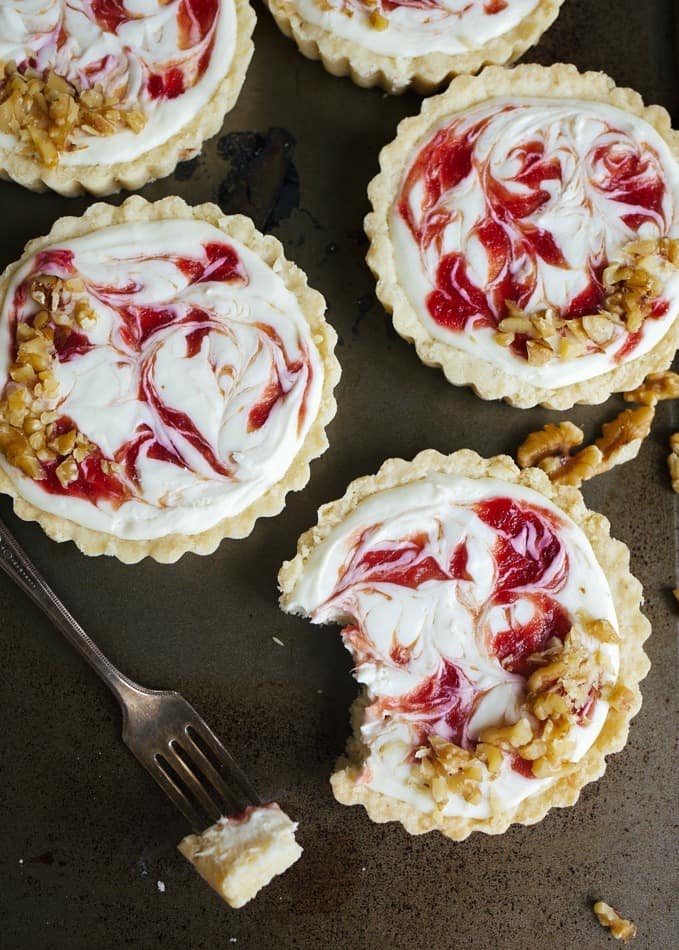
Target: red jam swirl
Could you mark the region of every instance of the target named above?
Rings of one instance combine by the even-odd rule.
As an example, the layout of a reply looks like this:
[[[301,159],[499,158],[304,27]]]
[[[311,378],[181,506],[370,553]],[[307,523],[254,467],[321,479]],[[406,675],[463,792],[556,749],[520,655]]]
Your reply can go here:
[[[85,291],[96,311],[98,303],[119,316],[110,340],[99,345],[86,332],[54,326],[54,341],[57,361],[62,364],[74,361],[100,346],[111,350],[111,358],[134,368],[138,382],[137,400],[147,405],[155,425],[141,424],[116,451],[113,458],[107,458],[98,446],[79,466],[78,478],[64,487],[55,474],[61,459],[42,464],[42,478],[35,482],[49,493],[81,498],[96,504],[103,502],[115,507],[141,494],[139,465],[142,458],[149,458],[192,471],[194,467],[187,455],[186,444],[203,458],[214,478],[238,478],[236,460],[220,461],[211,445],[187,413],[167,405],[153,379],[159,347],[155,344],[162,330],[184,335],[188,360],[198,356],[212,334],[229,334],[229,326],[198,306],[168,303],[159,306],[134,304],[134,295],[144,288],[134,283],[122,287],[96,284],[78,274],[73,253],[62,248],[38,253],[30,273],[17,287],[13,299],[12,331],[18,318],[26,318],[31,280],[38,274],[47,274],[66,279],[77,275],[82,279]],[[249,410],[248,432],[264,428],[274,410],[306,372],[308,377],[298,413],[298,432],[303,428],[313,374],[309,360],[291,358],[276,330],[264,323],[255,323],[261,348],[271,351],[271,378]],[[231,244],[212,242],[203,244],[197,256],[166,255],[163,259],[175,266],[191,286],[210,281],[245,287],[249,279],[244,264]],[[63,414],[57,421],[54,436],[74,428],[73,421]],[[11,333],[10,361],[16,360],[17,345]],[[141,265],[156,258],[141,256],[134,259]],[[2,396],[12,384],[7,381]]]
[[[565,156],[562,149],[551,151],[546,140],[517,138],[503,161],[514,170],[498,175],[494,162],[481,155],[480,137],[492,134],[494,119],[516,109],[518,130],[522,111],[531,108],[507,105],[473,122],[461,118],[436,132],[418,154],[407,172],[398,203],[399,213],[419,247],[423,263],[426,255],[438,261],[431,276],[434,286],[425,301],[431,318],[447,330],[462,332],[481,327],[495,328],[508,314],[507,300],[526,310],[537,288],[540,265],[566,269],[569,265],[554,233],[536,223],[557,194],[564,193],[574,174],[585,174],[593,190],[609,200],[609,206],[628,230],[628,240],[633,241],[642,225],[650,222],[663,234],[667,233],[663,204],[668,188],[659,156],[648,143],[638,143],[629,136],[609,126],[604,144],[595,144],[581,157],[575,148]],[[481,191],[482,210],[468,227],[466,239],[482,246],[487,262],[487,279],[481,284],[475,278],[464,249],[443,250],[444,232],[458,215],[456,196],[464,193],[471,183]],[[609,261],[603,248],[592,248],[586,273],[587,283],[583,291],[560,308],[565,320],[600,312],[604,305],[602,274]],[[518,355],[526,357],[526,336],[518,335],[511,346]],[[659,317],[667,301],[659,301],[650,317]],[[592,215],[596,214],[585,195],[584,204]],[[569,160],[578,166],[575,172],[568,167]],[[630,339],[628,351],[636,345]]]
[[[473,607],[475,636],[489,658],[494,660],[511,675],[526,678],[534,668],[527,658],[544,649],[554,637],[563,642],[572,625],[572,618],[556,598],[567,582],[569,558],[559,534],[559,518],[545,508],[506,497],[495,497],[469,505],[474,514],[497,535],[492,547],[493,583],[487,598]],[[355,621],[343,630],[343,640],[355,658],[357,668],[366,663],[407,669],[417,645],[402,646],[394,638],[388,657],[380,656],[355,609],[354,592],[377,587],[388,598],[390,584],[415,590],[427,584],[450,583],[474,583],[468,570],[468,545],[462,540],[443,561],[432,550],[432,538],[425,533],[416,534],[393,543],[370,543],[377,526],[359,533],[345,562],[332,600]],[[475,746],[467,731],[481,693],[474,684],[472,673],[443,654],[438,669],[407,694],[377,697],[366,711],[366,719],[394,718],[407,721],[423,742],[432,732],[469,749]],[[518,602],[533,609],[528,621],[516,622],[512,609]],[[492,611],[495,620],[492,635],[487,624]],[[473,599],[460,590],[468,610]],[[498,629],[498,618],[504,618],[507,625]]]

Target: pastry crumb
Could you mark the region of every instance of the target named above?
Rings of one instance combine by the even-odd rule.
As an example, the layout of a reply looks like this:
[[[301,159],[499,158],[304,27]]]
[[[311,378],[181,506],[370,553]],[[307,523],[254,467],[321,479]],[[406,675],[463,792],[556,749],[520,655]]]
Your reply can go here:
[[[272,638],[273,642],[282,647],[286,646],[285,645],[285,644],[281,639],[276,636],[272,636]]]
[[[613,908],[602,900],[597,900],[593,906],[593,910],[601,925],[609,929],[612,936],[617,940],[621,940],[626,943],[635,937],[637,933],[637,927],[632,921],[624,918]]]
[[[165,893],[166,889],[166,887],[163,881],[158,879],[157,884],[157,888],[160,893]]]
[[[293,836],[298,826],[274,803],[263,806],[247,808],[241,815],[222,818],[200,835],[189,835],[180,842],[178,849],[194,866],[207,883],[233,908],[241,908],[275,877],[287,870],[302,855],[302,849]]]

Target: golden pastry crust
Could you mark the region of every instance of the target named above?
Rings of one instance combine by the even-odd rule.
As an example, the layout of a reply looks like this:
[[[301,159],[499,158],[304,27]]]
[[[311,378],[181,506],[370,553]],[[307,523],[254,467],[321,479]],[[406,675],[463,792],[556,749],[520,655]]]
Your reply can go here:
[[[433,450],[425,450],[410,462],[399,459],[387,459],[375,476],[364,476],[350,483],[343,498],[320,507],[317,524],[299,538],[297,556],[283,564],[278,577],[282,608],[286,609],[312,550],[366,498],[374,493],[419,480],[434,472],[477,478],[494,478],[533,489],[546,497],[568,515],[584,532],[608,581],[618,617],[620,639],[620,666],[616,686],[629,690],[629,701],[623,710],[609,706],[607,717],[595,742],[581,760],[564,771],[553,785],[520,803],[518,807],[483,818],[445,817],[439,813],[423,813],[411,805],[376,792],[358,780],[366,751],[358,736],[366,700],[360,694],[352,708],[352,723],[355,735],[348,740],[346,757],[341,757],[331,780],[334,795],[343,805],[362,804],[374,822],[400,821],[411,835],[437,830],[457,841],[476,831],[493,834],[503,833],[511,824],[533,824],[542,819],[550,808],[570,806],[576,802],[583,787],[601,777],[606,767],[605,757],[623,748],[627,738],[630,721],[642,705],[639,684],[651,666],[642,646],[650,633],[650,624],[640,610],[643,595],[641,585],[630,572],[628,547],[610,536],[610,526],[605,516],[587,510],[580,492],[575,488],[553,485],[542,471],[532,468],[520,470],[508,456],[498,456],[487,459],[470,450],[460,450],[447,457]]]
[[[168,140],[130,161],[110,164],[72,165],[58,165],[54,168],[47,168],[35,157],[21,154],[14,150],[0,148],[0,179],[11,180],[33,191],[42,192],[49,189],[68,197],[86,193],[103,197],[123,189],[134,191],[148,183],[171,174],[179,162],[193,158],[199,153],[203,143],[219,131],[226,115],[234,106],[239,96],[254,49],[252,35],[256,22],[256,15],[248,0],[234,0],[237,33],[234,54],[228,70],[211,97],[188,124]]]
[[[639,94],[630,89],[616,87],[612,79],[602,73],[581,73],[572,65],[562,64],[546,67],[531,64],[509,69],[489,67],[476,77],[462,76],[453,81],[446,92],[424,101],[420,115],[404,119],[399,125],[396,138],[380,152],[380,172],[369,185],[368,193],[373,209],[365,218],[365,232],[371,241],[367,261],[377,281],[376,294],[386,310],[391,313],[395,329],[406,340],[414,344],[420,360],[428,366],[440,367],[449,381],[456,385],[469,385],[484,399],[504,399],[515,407],[526,408],[539,404],[551,409],[567,409],[577,403],[596,404],[603,402],[614,392],[633,390],[651,373],[668,369],[679,345],[679,320],[675,320],[663,338],[647,353],[599,376],[557,389],[539,387],[506,372],[498,366],[444,343],[432,336],[417,315],[398,282],[389,227],[389,217],[393,203],[401,188],[404,168],[414,149],[445,119],[495,96],[522,96],[579,99],[606,103],[644,119],[661,135],[679,161],[679,133],[672,129],[669,113],[660,106],[645,106]]]
[[[24,520],[36,521],[54,541],[72,540],[82,552],[88,555],[109,554],[126,563],[136,563],[147,555],[162,563],[172,563],[188,551],[203,555],[212,553],[224,538],[242,538],[250,534],[257,518],[277,515],[284,508],[286,493],[303,489],[310,477],[310,461],[322,454],[329,445],[325,429],[336,414],[336,404],[333,392],[340,376],[340,366],[334,354],[337,335],[325,319],[325,301],[321,294],[309,287],[304,272],[285,258],[282,245],[275,237],[261,235],[249,218],[239,215],[225,216],[217,205],[208,203],[193,207],[174,195],[151,204],[139,196],[132,196],[118,207],[103,203],[92,204],[81,217],[63,217],[56,221],[48,235],[30,241],[26,246],[24,256],[31,255],[56,242],[88,234],[110,225],[136,221],[182,219],[206,221],[255,252],[282,280],[286,287],[296,298],[310,328],[323,365],[323,388],[317,416],[292,463],[282,478],[253,503],[237,515],[224,519],[209,529],[195,535],[174,534],[151,540],[129,540],[88,528],[37,508],[22,497],[17,486],[6,472],[0,468],[0,491],[13,496],[15,513]],[[11,264],[0,277],[0,307],[15,271],[23,260]]]
[[[388,93],[399,94],[411,87],[421,94],[428,94],[455,75],[476,73],[487,64],[511,64],[537,42],[554,21],[564,0],[541,0],[533,11],[525,17],[511,30],[465,53],[451,54],[436,52],[412,57],[380,54],[301,18],[293,0],[266,0],[267,5],[282,32],[295,41],[300,52],[308,58],[321,61],[328,72],[336,76],[348,76],[358,85],[364,87],[379,86]]]

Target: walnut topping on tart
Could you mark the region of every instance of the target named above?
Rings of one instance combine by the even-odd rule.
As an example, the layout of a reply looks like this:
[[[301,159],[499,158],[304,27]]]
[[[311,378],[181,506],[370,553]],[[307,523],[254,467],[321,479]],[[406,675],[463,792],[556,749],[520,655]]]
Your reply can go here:
[[[611,934],[615,939],[620,940],[624,943],[627,943],[637,935],[637,927],[632,921],[624,918],[613,908],[602,900],[598,900],[593,906],[593,910],[599,921],[603,926],[609,929]]]
[[[106,89],[100,84],[81,90],[51,69],[43,73],[28,66],[19,70],[14,62],[0,63],[0,132],[15,137],[25,153],[34,155],[48,168],[56,168],[60,154],[78,148],[75,133],[80,132],[95,136],[109,136],[125,128],[137,133],[146,126],[147,118],[142,109],[122,105],[122,88]]]
[[[86,437],[54,411],[58,404],[59,386],[53,371],[56,350],[55,341],[64,342],[74,328],[94,324],[97,316],[85,299],[78,297],[85,287],[79,278],[62,279],[54,275],[38,274],[29,283],[30,297],[40,308],[31,319],[15,322],[15,359],[9,368],[10,382],[6,385],[0,405],[0,450],[10,462],[30,478],[41,480],[46,478],[48,463],[63,488],[78,478],[78,466],[95,449]]]

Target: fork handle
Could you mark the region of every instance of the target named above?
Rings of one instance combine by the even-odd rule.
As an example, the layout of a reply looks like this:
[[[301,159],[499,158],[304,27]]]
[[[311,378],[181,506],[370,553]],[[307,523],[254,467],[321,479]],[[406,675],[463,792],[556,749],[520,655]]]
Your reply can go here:
[[[122,674],[109,660],[89,637],[50,587],[0,518],[0,567],[31,599],[60,631],[70,643],[109,687],[124,708],[134,697],[148,692]]]

